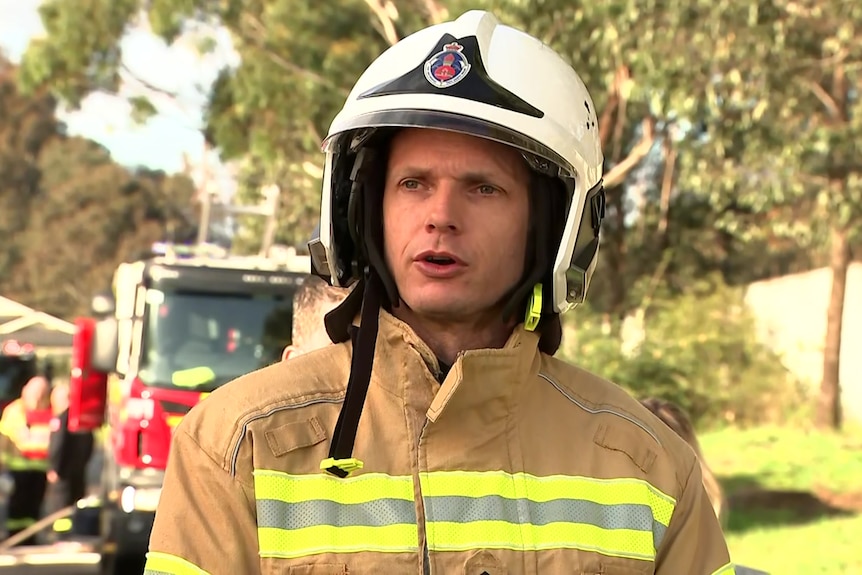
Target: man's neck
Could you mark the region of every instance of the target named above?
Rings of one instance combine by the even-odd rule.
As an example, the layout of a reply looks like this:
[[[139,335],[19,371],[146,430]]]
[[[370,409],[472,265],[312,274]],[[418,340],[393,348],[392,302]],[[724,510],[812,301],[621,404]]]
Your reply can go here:
[[[394,316],[408,324],[427,345],[439,360],[449,365],[453,364],[460,352],[473,349],[502,348],[510,337],[514,327],[514,322],[504,323],[500,311],[494,310],[483,316],[468,320],[461,319],[454,321],[448,318],[439,318],[424,316],[416,313],[403,303],[392,311]]]

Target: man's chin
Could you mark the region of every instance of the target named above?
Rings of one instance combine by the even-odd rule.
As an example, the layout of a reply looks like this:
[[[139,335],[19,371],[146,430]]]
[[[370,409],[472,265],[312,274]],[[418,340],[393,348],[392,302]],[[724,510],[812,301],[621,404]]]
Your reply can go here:
[[[411,316],[436,321],[449,322],[472,315],[465,301],[449,294],[435,294],[436,297],[430,297],[427,293],[422,298],[403,298],[400,308],[404,310],[405,320]]]

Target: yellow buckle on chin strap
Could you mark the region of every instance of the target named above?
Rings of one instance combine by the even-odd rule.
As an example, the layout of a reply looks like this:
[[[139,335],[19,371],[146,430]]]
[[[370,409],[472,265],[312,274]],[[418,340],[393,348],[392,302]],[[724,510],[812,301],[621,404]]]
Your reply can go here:
[[[320,462],[320,470],[327,470],[333,467],[339,469],[348,475],[355,470],[363,468],[364,464],[362,461],[356,458],[342,459],[337,460],[333,458],[327,458]]]
[[[525,329],[529,331],[533,331],[537,328],[541,318],[542,306],[542,284],[540,283],[535,284],[527,307],[525,319]]]

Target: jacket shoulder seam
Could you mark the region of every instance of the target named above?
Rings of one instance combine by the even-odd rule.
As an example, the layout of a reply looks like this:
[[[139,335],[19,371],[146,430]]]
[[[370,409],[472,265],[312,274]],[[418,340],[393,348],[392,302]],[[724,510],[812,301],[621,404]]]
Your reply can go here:
[[[663,448],[663,445],[659,438],[657,433],[649,426],[638,418],[626,410],[615,405],[605,404],[598,404],[588,400],[577,394],[567,386],[563,386],[554,378],[542,371],[539,371],[538,376],[548,382],[560,393],[567,399],[584,411],[592,415],[596,414],[603,413],[615,416],[629,422],[642,430],[650,436],[656,443],[659,447]]]
[[[228,471],[223,464],[218,462],[216,458],[206,449],[202,447],[200,443],[186,430],[183,430],[184,435],[192,442],[199,452],[203,454],[215,464],[215,465],[227,473]],[[232,480],[247,488],[251,489],[253,487],[236,476],[228,474]]]

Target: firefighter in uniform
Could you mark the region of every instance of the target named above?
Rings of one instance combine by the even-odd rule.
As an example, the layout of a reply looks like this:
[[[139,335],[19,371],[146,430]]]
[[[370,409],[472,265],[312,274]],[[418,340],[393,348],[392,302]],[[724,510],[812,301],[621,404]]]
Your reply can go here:
[[[725,575],[734,572],[722,532],[705,493],[696,456],[684,441],[617,385],[554,358],[562,333],[559,315],[583,301],[596,260],[604,201],[601,179],[603,160],[594,105],[580,78],[563,59],[535,38],[501,24],[490,12],[470,11],[453,21],[423,29],[385,51],[361,76],[327,134],[319,239],[309,243],[315,273],[353,291],[325,318],[332,345],[256,371],[215,391],[184,418],[176,430],[150,543],[145,574],[337,574],[356,573],[499,575],[597,573],[608,575]]]
[[[52,415],[48,380],[41,376],[32,377],[23,388],[21,397],[12,402],[3,412],[0,422],[0,460],[3,468],[9,472],[14,482],[14,488],[8,501],[7,520],[7,530],[10,536],[27,528],[39,519],[47,485],[48,452]],[[34,536],[23,541],[22,544],[36,544]]]

